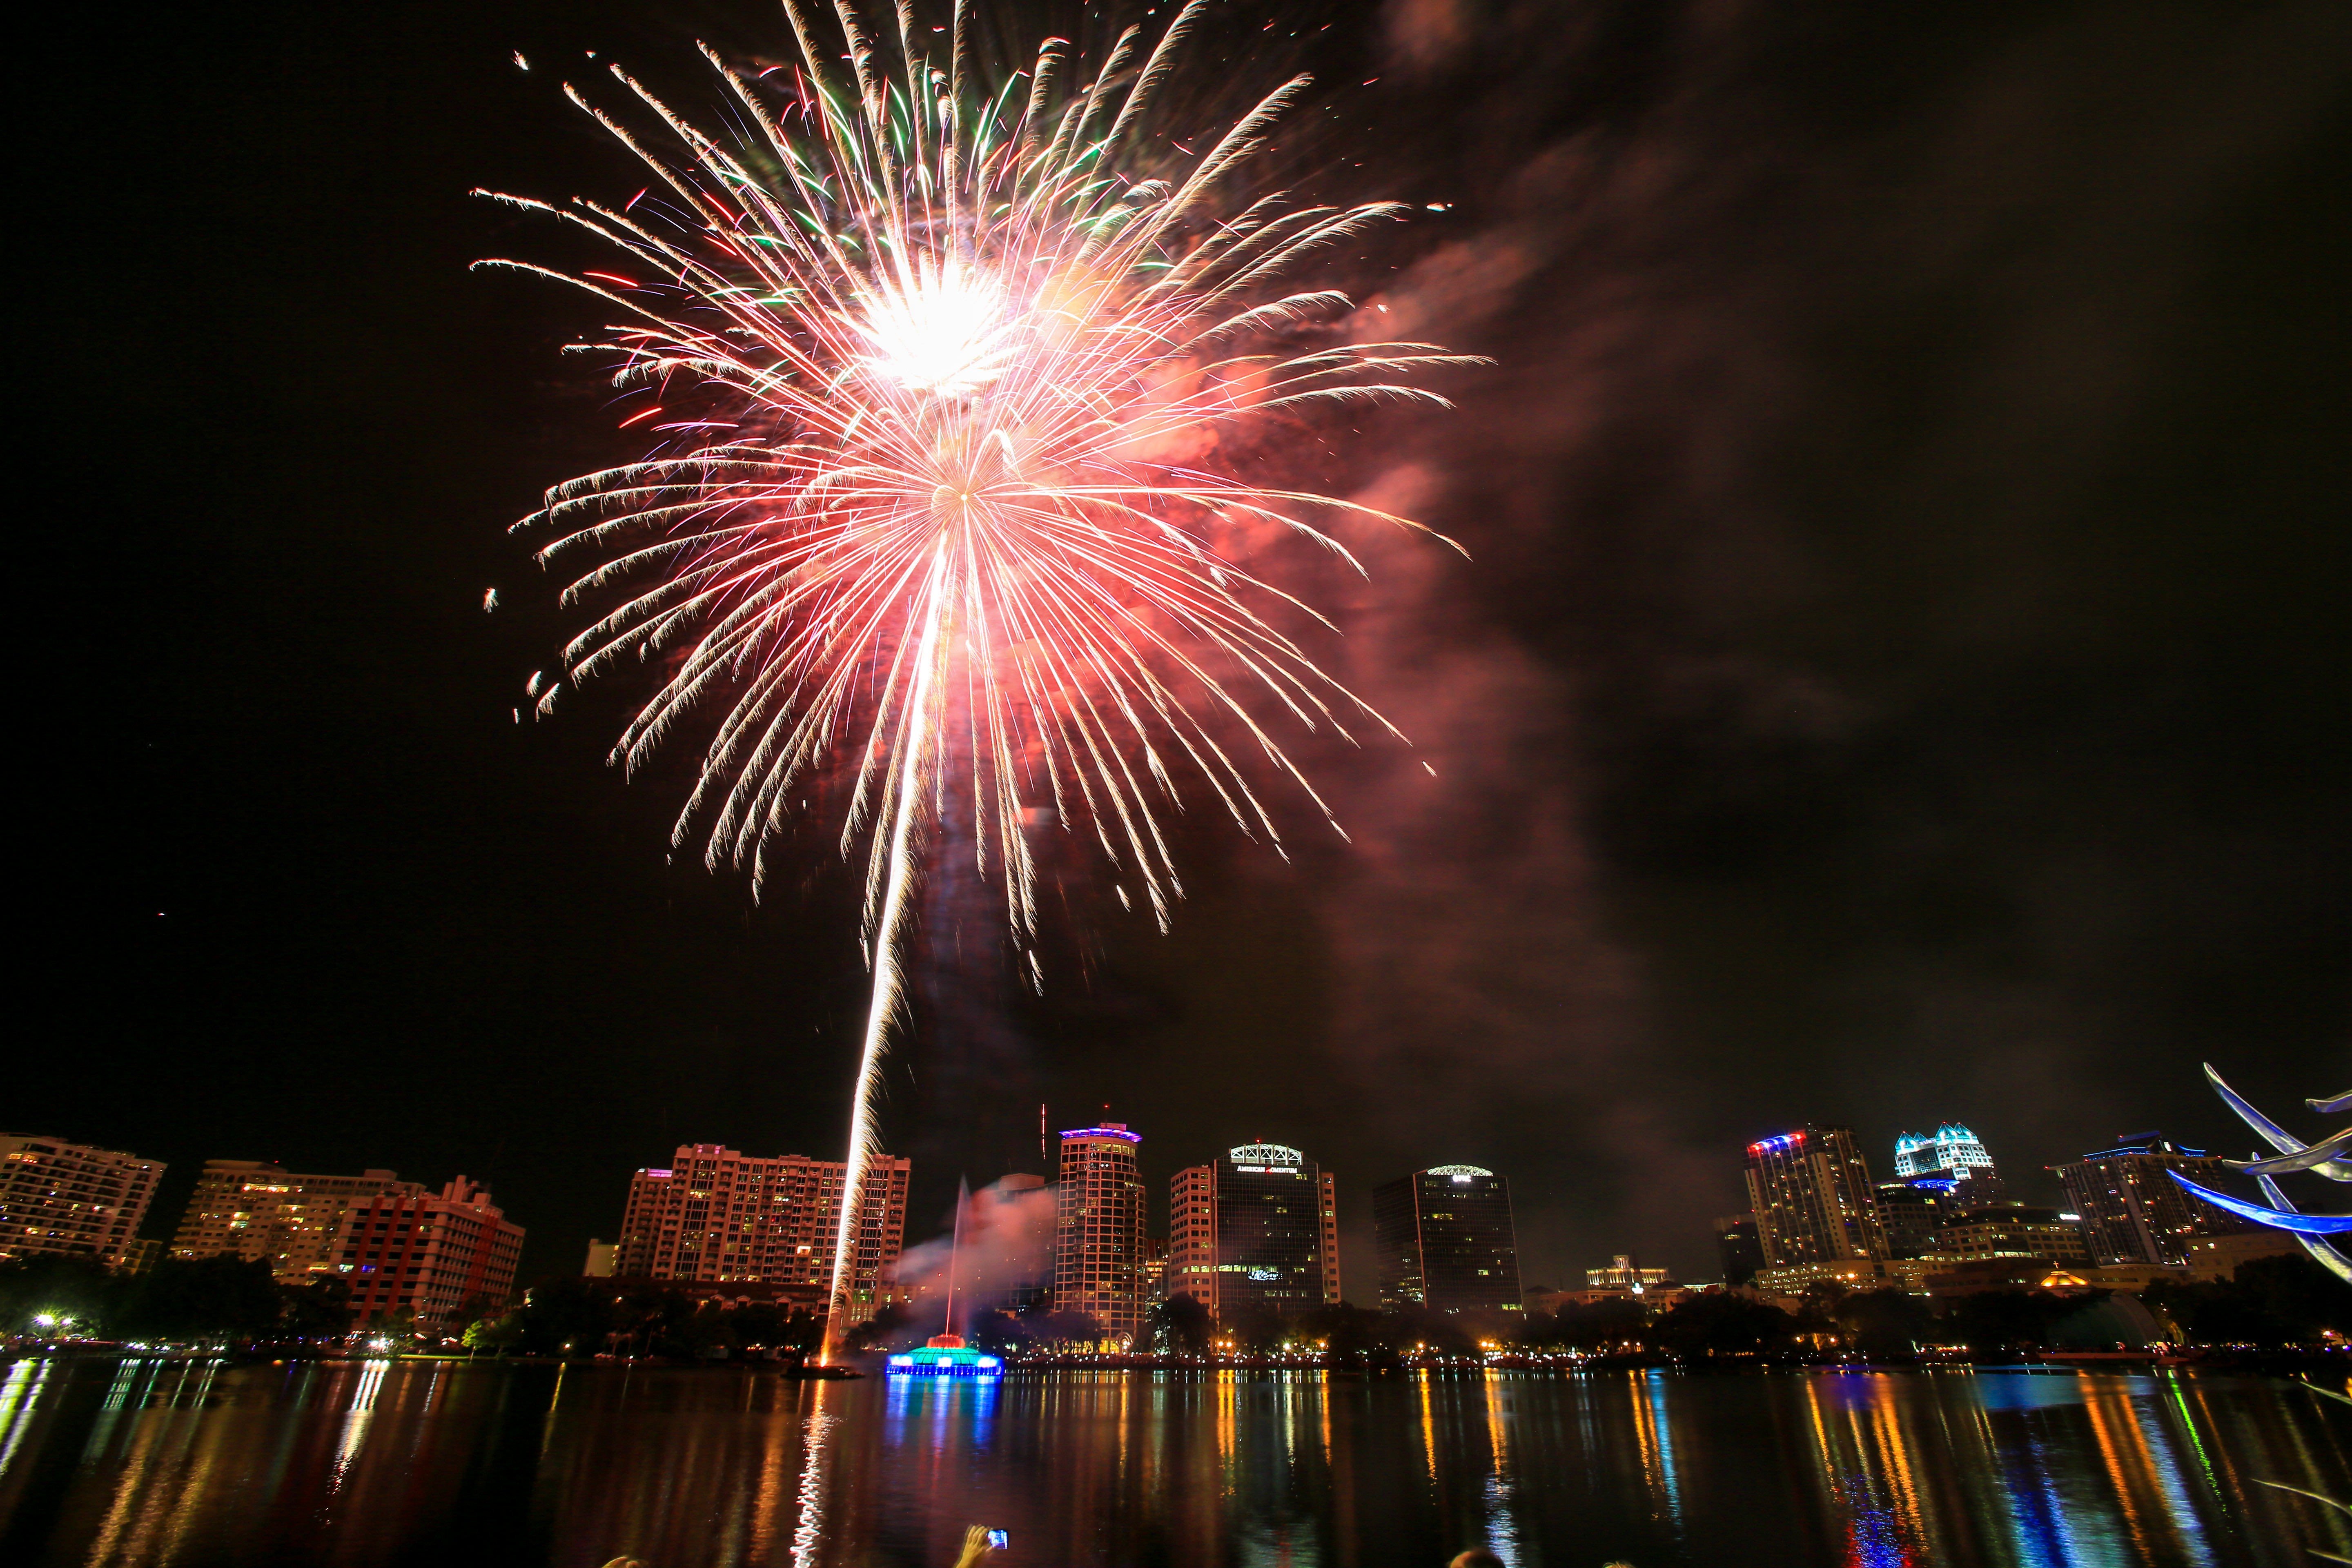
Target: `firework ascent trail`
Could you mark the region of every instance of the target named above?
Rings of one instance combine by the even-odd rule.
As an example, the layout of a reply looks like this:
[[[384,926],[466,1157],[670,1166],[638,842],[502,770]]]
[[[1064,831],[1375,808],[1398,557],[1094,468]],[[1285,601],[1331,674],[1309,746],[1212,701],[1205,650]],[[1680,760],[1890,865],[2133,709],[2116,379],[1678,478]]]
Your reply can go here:
[[[644,137],[567,85],[566,93],[650,166],[659,184],[625,207],[496,198],[578,226],[626,255],[624,271],[570,274],[520,260],[485,261],[582,287],[625,314],[591,351],[617,356],[616,383],[661,444],[642,460],[562,483],[519,527],[552,532],[538,559],[574,573],[562,601],[596,617],[565,649],[562,675],[530,682],[542,714],[562,691],[633,658],[667,672],[613,752],[632,771],[692,714],[715,714],[715,731],[673,837],[764,879],[766,842],[807,806],[793,786],[856,750],[841,851],[866,839],[866,935],[872,974],[833,1268],[827,1355],[847,1326],[880,1061],[901,1003],[899,951],[926,826],[964,779],[981,874],[1001,881],[1011,927],[1036,981],[1034,864],[1026,834],[1042,818],[1092,835],[1112,866],[1139,887],[1163,928],[1179,885],[1158,814],[1177,800],[1179,770],[1210,789],[1244,832],[1281,837],[1229,746],[1254,749],[1330,814],[1255,711],[1278,710],[1306,728],[1385,721],[1328,678],[1257,606],[1313,613],[1218,553],[1219,539],[1271,523],[1354,561],[1317,522],[1339,514],[1420,525],[1333,497],[1257,486],[1202,466],[1216,426],[1333,404],[1445,400],[1397,378],[1471,361],[1426,343],[1346,342],[1351,301],[1333,289],[1285,292],[1305,264],[1404,209],[1299,205],[1271,194],[1234,211],[1219,198],[1307,82],[1286,82],[1196,155],[1147,124],[1206,0],[1192,0],[1148,50],[1130,27],[1087,80],[1067,42],[1045,39],[1032,68],[983,92],[969,60],[967,0],[958,3],[943,63],[901,0],[895,52],[845,2],[835,16],[846,46],[826,47],[808,13],[786,0],[803,63],[747,77],[707,48],[745,134],[710,137],[614,69],[664,130]]]

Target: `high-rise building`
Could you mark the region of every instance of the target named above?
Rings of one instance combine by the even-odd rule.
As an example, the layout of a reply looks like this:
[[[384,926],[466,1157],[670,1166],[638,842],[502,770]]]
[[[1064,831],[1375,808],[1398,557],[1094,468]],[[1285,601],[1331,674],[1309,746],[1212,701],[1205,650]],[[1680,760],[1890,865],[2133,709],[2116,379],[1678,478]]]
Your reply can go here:
[[[1867,1164],[1849,1128],[1811,1126],[1749,1144],[1747,1152],[1745,1180],[1758,1222],[1759,1240],[1769,1268],[1777,1271],[1824,1268],[1840,1275],[1888,1256]]]
[[[1952,1194],[1961,1184],[1946,1176],[1924,1176],[1876,1184],[1880,1215],[1889,1257],[1898,1258],[1918,1258],[1936,1251],[1940,1226],[1961,1212]]]
[[[87,1258],[113,1268],[121,1265],[149,1207],[165,1163],[46,1136],[0,1134],[0,1259],[46,1254]]]
[[[1056,1311],[1086,1313],[1099,1321],[1108,1338],[1126,1346],[1138,1343],[1142,1332],[1150,1282],[1144,1278],[1147,1204],[1137,1164],[1138,1136],[1126,1124],[1108,1122],[1098,1126],[1062,1131],[1055,1197],[1054,1302]]]
[[[1389,1310],[1410,1305],[1447,1312],[1521,1310],[1524,1300],[1516,1247],[1516,1233],[1507,1179],[1483,1168],[1465,1164],[1435,1166],[1381,1184],[1372,1194],[1380,1304]]]
[[[1172,1180],[1167,1279],[1171,1291],[1190,1295],[1228,1323],[1262,1310],[1288,1313],[1335,1302],[1339,1297],[1335,1179],[1294,1147],[1258,1142],[1235,1147],[1212,1163],[1181,1170]]]
[[[1749,1281],[1765,1264],[1753,1213],[1719,1217],[1716,1223],[1719,1262],[1726,1285],[1738,1285]]]
[[[269,1262],[278,1279],[290,1283],[331,1269],[333,1247],[353,1202],[381,1195],[421,1196],[427,1190],[420,1184],[400,1181],[392,1170],[370,1169],[356,1176],[296,1173],[270,1163],[228,1160],[206,1161],[171,1245],[171,1256],[184,1259],[227,1256]]]
[[[2079,1215],[2094,1263],[2104,1265],[2134,1263],[2180,1266],[2188,1261],[2189,1242],[2195,1238],[2233,1234],[2248,1228],[2247,1224],[2191,1196],[2170,1177],[2173,1171],[2210,1185],[2226,1170],[2221,1159],[2203,1151],[2184,1148],[2152,1132],[2120,1139],[2118,1147],[2086,1154],[2078,1162],[2056,1168],[2071,1208]]]
[[[436,1194],[397,1190],[353,1199],[330,1256],[334,1270],[352,1284],[353,1315],[364,1324],[405,1310],[421,1330],[457,1328],[459,1310],[479,1301],[496,1309],[510,1296],[525,1231],[504,1217],[487,1190],[459,1175]]]
[[[614,1270],[622,1277],[685,1281],[768,1281],[830,1290],[848,1165],[794,1154],[762,1158],[715,1144],[688,1144],[677,1148],[671,1167],[640,1169],[632,1179],[615,1255]],[[854,1304],[878,1303],[902,1247],[910,1161],[877,1155],[870,1160],[854,1232],[856,1245],[849,1287]]]
[[[1895,1142],[1895,1174],[1902,1179],[1923,1178],[1942,1179],[1954,1183],[1954,1205],[1960,1210],[2000,1203],[2007,1194],[1992,1160],[1980,1140],[1965,1125],[1947,1121],[1929,1136],[1902,1132]]]

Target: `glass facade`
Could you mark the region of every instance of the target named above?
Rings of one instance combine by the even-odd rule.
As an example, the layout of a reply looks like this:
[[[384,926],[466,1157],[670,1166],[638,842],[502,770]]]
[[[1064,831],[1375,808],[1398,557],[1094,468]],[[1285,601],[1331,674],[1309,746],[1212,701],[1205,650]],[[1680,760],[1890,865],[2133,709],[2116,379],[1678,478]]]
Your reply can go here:
[[[1524,1305],[1507,1179],[1474,1165],[1443,1165],[1391,1181],[1374,1190],[1373,1204],[1381,1305],[1387,1308],[1418,1305],[1443,1311],[1519,1311]]]
[[[1192,1295],[1226,1323],[1265,1311],[1290,1314],[1339,1300],[1335,1179],[1294,1147],[1261,1142],[1234,1147],[1216,1162],[1179,1172],[1171,1184],[1169,1283],[1171,1289]]]

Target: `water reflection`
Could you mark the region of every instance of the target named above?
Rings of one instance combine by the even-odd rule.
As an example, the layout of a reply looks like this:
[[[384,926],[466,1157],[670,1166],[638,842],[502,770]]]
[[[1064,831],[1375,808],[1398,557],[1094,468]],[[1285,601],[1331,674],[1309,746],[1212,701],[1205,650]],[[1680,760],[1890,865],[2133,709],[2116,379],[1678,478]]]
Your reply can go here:
[[[2222,1379],[2032,1373],[1834,1374],[1682,1378],[1659,1373],[1329,1379],[1315,1374],[1094,1374],[803,1384],[738,1370],[599,1370],[390,1363],[281,1367],[131,1362],[16,1364],[0,1371],[0,1560],[14,1564],[556,1564],[591,1568],[625,1553],[658,1568],[866,1568],[951,1563],[968,1523],[1011,1531],[1010,1568],[1126,1563],[1433,1568],[1467,1545],[1485,1544],[1513,1568],[1628,1561],[1642,1564],[2266,1564],[2305,1561],[2305,1548],[2352,1552],[2352,1532],[2318,1505],[2258,1484],[2264,1478],[2324,1490],[2352,1489],[2352,1426],[2291,1386]]]
[[[1675,1462],[1674,1441],[1666,1404],[1666,1393],[1671,1384],[1664,1371],[1629,1374],[1633,1380],[1633,1419],[1640,1437],[1643,1471],[1654,1500],[1653,1516],[1671,1521],[1678,1533],[1681,1521],[1681,1497]]]
[[[50,1374],[52,1363],[23,1361],[8,1366],[5,1381],[0,1383],[0,1475],[5,1475],[28,1428],[38,1389]]]
[[[352,1460],[362,1444],[389,1363],[373,1360],[364,1364],[343,1417],[341,1440],[338,1445],[333,1477],[330,1484],[331,1490],[341,1482]]]

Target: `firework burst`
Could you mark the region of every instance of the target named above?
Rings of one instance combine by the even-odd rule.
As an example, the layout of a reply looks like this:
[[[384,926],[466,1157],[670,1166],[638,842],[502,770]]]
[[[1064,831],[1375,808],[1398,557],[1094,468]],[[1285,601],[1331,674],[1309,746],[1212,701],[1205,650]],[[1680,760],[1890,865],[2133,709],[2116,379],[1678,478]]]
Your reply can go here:
[[[618,356],[615,384],[640,403],[623,422],[659,436],[651,456],[560,485],[520,528],[552,533],[539,559],[572,575],[562,602],[595,614],[536,696],[543,713],[564,689],[632,661],[657,665],[664,679],[619,738],[613,757],[633,770],[683,725],[710,726],[698,781],[676,823],[675,843],[700,839],[708,865],[749,865],[755,889],[809,774],[836,769],[848,785],[841,851],[866,850],[866,943],[873,972],[833,1284],[835,1335],[844,1324],[878,1064],[899,1005],[898,952],[924,837],[949,789],[966,790],[975,850],[1036,976],[1034,823],[1045,818],[1087,835],[1162,922],[1181,888],[1160,819],[1185,784],[1210,792],[1245,833],[1282,837],[1241,759],[1254,752],[1330,815],[1260,715],[1312,729],[1386,722],[1318,668],[1272,617],[1313,613],[1218,552],[1231,531],[1272,524],[1348,557],[1324,527],[1343,514],[1420,526],[1335,497],[1264,487],[1205,466],[1217,427],[1329,404],[1445,400],[1402,378],[1468,361],[1428,343],[1348,342],[1349,299],[1296,284],[1302,268],[1403,210],[1396,204],[1318,207],[1270,194],[1234,210],[1224,195],[1307,82],[1285,82],[1193,156],[1145,128],[1204,3],[1190,4],[1149,48],[1131,27],[1090,73],[1059,38],[991,93],[967,63],[965,3],[938,63],[903,2],[892,49],[845,3],[835,15],[847,58],[788,0],[802,63],[751,77],[708,50],[745,134],[709,136],[615,68],[613,74],[660,123],[645,135],[565,89],[658,177],[629,208],[497,197],[582,227],[626,257],[622,270],[568,274],[522,260],[488,261],[582,287],[625,314],[591,351]]]

